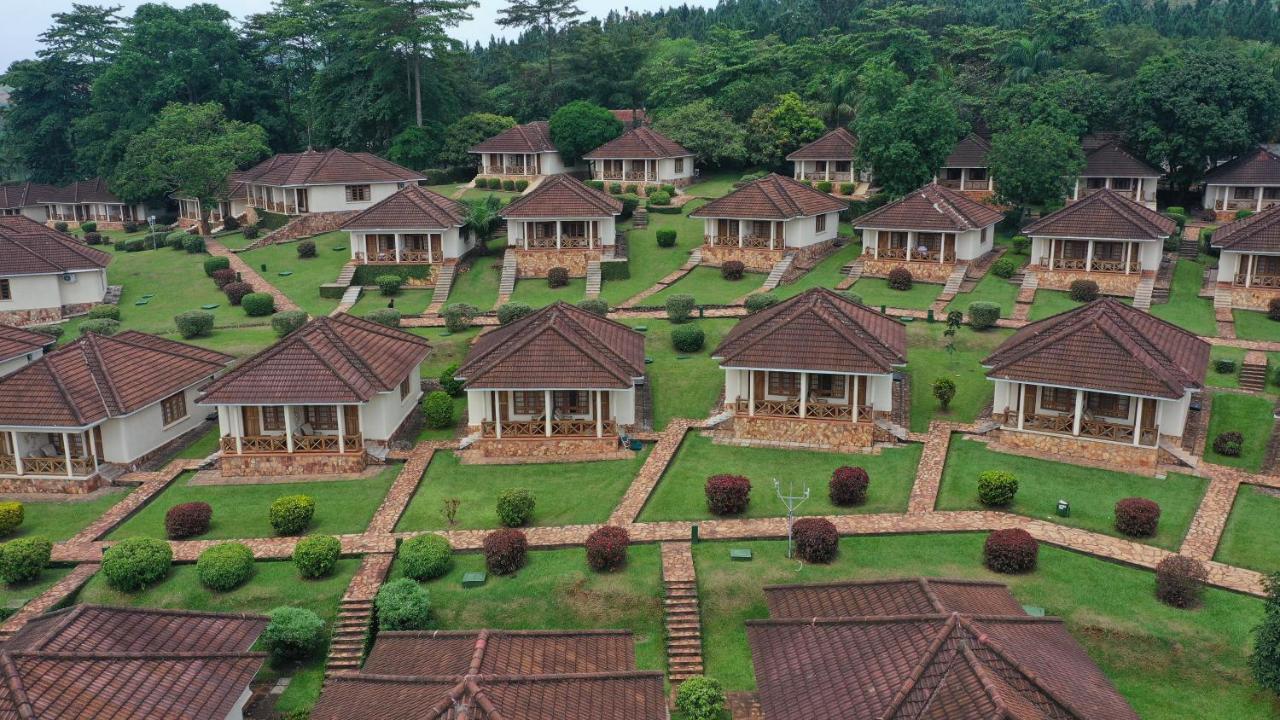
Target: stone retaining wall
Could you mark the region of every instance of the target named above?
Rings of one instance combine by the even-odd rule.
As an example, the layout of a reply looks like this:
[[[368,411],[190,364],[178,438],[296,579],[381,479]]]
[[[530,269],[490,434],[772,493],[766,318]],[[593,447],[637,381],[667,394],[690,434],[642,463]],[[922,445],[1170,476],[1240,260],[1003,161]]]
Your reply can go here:
[[[268,455],[249,455],[223,454],[219,464],[222,476],[242,477],[249,476],[288,476],[338,474],[354,474],[362,472],[367,464],[367,457],[363,451],[343,454],[333,453],[303,453]]]
[[[875,259],[864,255],[863,266],[863,276],[880,277],[887,277],[890,271],[898,267],[904,267],[911,272],[914,281],[935,284],[945,284],[951,274],[955,269],[955,262],[940,263],[923,261],[917,262],[906,262],[896,259]]]
[[[1230,289],[1231,299],[1231,307],[1236,308],[1266,311],[1271,300],[1280,296],[1280,289],[1251,287],[1247,288],[1238,286],[1228,283],[1219,283],[1219,287],[1226,287]]]
[[[732,437],[736,440],[751,442],[776,443],[817,446],[844,452],[862,452],[874,445],[875,426],[870,423],[833,420],[820,420],[737,415],[733,418]]]
[[[615,459],[619,449],[617,436],[607,436],[602,438],[539,438],[497,439],[487,438],[476,441],[459,455],[464,463],[485,464],[517,464],[524,463],[578,461],[603,455],[607,459]]]
[[[72,494],[78,495],[90,493],[108,484],[100,475],[96,474],[87,478],[11,476],[0,477],[0,493],[49,493]]]
[[[1130,274],[1065,270],[1049,270],[1041,265],[1032,265],[1027,268],[1037,273],[1039,282],[1038,289],[1067,291],[1075,280],[1091,280],[1097,283],[1101,294],[1133,297],[1141,278],[1141,273]]]
[[[532,249],[508,248],[508,252],[516,252],[517,278],[547,277],[549,270],[555,267],[563,267],[568,270],[570,277],[586,277],[588,263],[593,260],[600,260],[602,255],[600,249]]]
[[[784,249],[771,250],[766,248],[742,248],[727,246],[716,246],[706,244],[702,246],[702,265],[719,266],[728,261],[737,260],[742,262],[748,271],[767,272],[784,256]]]
[[[1158,449],[1076,437],[1002,429],[990,433],[994,449],[1016,454],[1020,451],[1029,451],[1062,457],[1061,462],[1083,464],[1102,464],[1124,472],[1154,474],[1159,456]]]
[[[48,308],[35,308],[0,312],[0,323],[21,327],[51,324],[56,323],[69,318],[86,314],[96,303],[84,303]]]

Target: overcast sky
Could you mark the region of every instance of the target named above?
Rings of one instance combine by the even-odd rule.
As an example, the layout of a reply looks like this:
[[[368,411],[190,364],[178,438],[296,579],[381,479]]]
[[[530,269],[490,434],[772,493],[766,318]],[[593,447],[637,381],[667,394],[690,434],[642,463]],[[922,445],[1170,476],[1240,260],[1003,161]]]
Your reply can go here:
[[[32,57],[39,46],[37,36],[51,25],[51,14],[71,9],[73,0],[0,0],[4,19],[0,26],[0,71],[16,60]],[[457,28],[453,35],[469,42],[477,40],[484,41],[492,35],[514,35],[515,31],[497,27],[495,23],[498,8],[504,4],[502,0],[480,0],[479,6],[473,10],[474,20]],[[222,7],[238,18],[267,10],[271,7],[271,0],[208,0]],[[629,0],[625,6],[637,10],[652,10],[661,7],[682,4],[711,6],[716,0]],[[579,0],[578,5],[589,15],[601,16],[619,4],[605,0]],[[115,4],[124,6],[123,14],[128,15],[141,3],[135,0],[79,0],[88,4]],[[170,0],[169,5],[184,6],[194,3],[182,0]]]

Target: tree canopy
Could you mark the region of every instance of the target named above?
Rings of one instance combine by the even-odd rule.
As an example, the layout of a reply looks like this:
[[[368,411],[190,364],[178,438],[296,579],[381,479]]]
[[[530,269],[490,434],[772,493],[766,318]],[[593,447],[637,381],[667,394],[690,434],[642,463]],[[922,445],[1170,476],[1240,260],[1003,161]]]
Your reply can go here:
[[[549,123],[550,138],[566,165],[574,165],[588,152],[619,136],[622,132],[622,123],[607,109],[586,101],[574,101],[558,109],[551,117]]]

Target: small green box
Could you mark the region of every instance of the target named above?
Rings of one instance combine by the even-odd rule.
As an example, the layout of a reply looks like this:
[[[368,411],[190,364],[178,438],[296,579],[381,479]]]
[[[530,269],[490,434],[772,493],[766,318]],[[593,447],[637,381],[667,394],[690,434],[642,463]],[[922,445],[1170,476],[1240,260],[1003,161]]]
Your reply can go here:
[[[648,329],[646,325],[638,325],[633,327],[634,330],[640,332],[646,332]]]
[[[477,587],[483,585],[486,581],[487,576],[485,572],[480,572],[469,572],[465,573],[462,579],[462,587]]]
[[[752,549],[742,548],[730,548],[730,558],[734,561],[751,561],[753,557]]]
[[[1034,617],[1045,617],[1046,613],[1045,609],[1041,607],[1029,605],[1024,605],[1023,608],[1027,615]]]
[[[1061,517],[1070,517],[1070,504],[1066,499],[1061,499],[1057,502],[1056,509],[1056,514]]]

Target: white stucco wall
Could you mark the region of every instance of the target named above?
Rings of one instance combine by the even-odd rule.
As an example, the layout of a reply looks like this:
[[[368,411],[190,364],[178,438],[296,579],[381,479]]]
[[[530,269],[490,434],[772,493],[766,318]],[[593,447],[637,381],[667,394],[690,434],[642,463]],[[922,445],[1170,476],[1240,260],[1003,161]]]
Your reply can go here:
[[[163,415],[160,402],[153,403],[130,415],[108,419],[102,425],[103,457],[107,462],[128,463],[138,458],[198,426],[209,413],[209,409],[194,404],[198,393],[196,389],[202,382],[185,389],[187,413],[186,417],[168,426],[163,425]]]
[[[69,305],[101,302],[107,292],[106,270],[87,270],[69,273],[71,281],[63,280],[61,274],[1,276],[9,280],[12,298],[8,300],[0,300],[0,312],[59,307]]]
[[[353,210],[362,210],[392,195],[409,183],[406,182],[386,182],[382,183],[349,183],[354,184],[368,184],[370,188],[370,200],[360,202],[346,202],[346,184],[330,185],[316,185],[308,186],[308,208],[310,212],[323,212]]]
[[[1163,241],[1138,240],[1137,257],[1141,265],[1141,270],[1157,271],[1161,262],[1163,251]],[[1037,236],[1032,236],[1031,258],[1033,262],[1039,262],[1043,259],[1049,257],[1050,241],[1053,240],[1057,246],[1056,253],[1061,254],[1061,248],[1062,238],[1053,238]],[[1111,242],[1126,242],[1109,239],[1097,239],[1096,243]],[[1085,241],[1085,238],[1067,238],[1073,241]]]
[[[419,367],[415,366],[409,373],[410,389],[407,395],[401,399],[399,387],[393,388],[390,392],[379,393],[361,408],[361,429],[365,440],[388,441],[405,419],[421,400],[421,381]]]
[[[1191,392],[1187,391],[1182,398],[1175,400],[1156,398],[1157,427],[1161,435],[1180,437],[1184,431],[1191,400]],[[997,379],[993,379],[994,388],[993,413],[1009,412],[1016,413],[1018,409],[1020,384],[1012,381]],[[1131,425],[1137,423],[1138,396],[1129,396],[1135,399],[1130,404],[1128,416],[1120,419]],[[1056,412],[1040,408],[1038,400],[1035,407],[1029,406],[1024,410],[1028,414],[1039,412],[1045,414],[1054,414]]]
[[[6,360],[0,362],[0,378],[10,374],[39,358],[43,355],[43,349],[37,349],[30,353]]]

